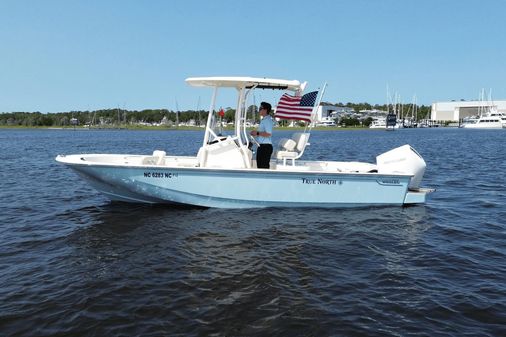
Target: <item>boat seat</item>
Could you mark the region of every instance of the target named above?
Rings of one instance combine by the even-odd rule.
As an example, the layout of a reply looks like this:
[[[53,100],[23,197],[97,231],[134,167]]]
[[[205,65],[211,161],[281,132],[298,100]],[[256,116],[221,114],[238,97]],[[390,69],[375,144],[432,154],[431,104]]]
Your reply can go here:
[[[142,160],[142,164],[147,165],[165,165],[165,159],[166,153],[165,151],[155,150],[152,155],[153,156],[147,156]]]
[[[308,141],[309,137],[309,133],[294,133],[291,139],[281,139],[278,145],[278,149],[274,155],[276,159],[283,160],[283,165],[286,165],[286,159],[292,160],[292,166],[296,165],[295,164],[295,160],[301,157],[303,153],[306,146],[309,145]]]

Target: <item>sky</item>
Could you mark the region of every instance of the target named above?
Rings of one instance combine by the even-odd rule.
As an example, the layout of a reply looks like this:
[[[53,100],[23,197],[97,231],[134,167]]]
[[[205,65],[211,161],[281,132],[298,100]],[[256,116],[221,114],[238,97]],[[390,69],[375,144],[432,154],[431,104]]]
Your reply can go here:
[[[390,96],[398,94],[403,104],[411,103],[415,94],[418,104],[428,105],[434,102],[478,98],[481,90],[491,91],[492,99],[506,99],[506,0],[459,1],[431,0],[313,0],[309,1],[165,0],[136,1],[124,0],[0,0],[0,112],[56,112],[118,108],[133,110],[164,108],[171,110],[208,109],[211,89],[190,87],[183,81],[189,77],[214,76],[244,76],[292,79],[308,82],[307,90],[318,89],[325,81],[328,85],[323,101],[383,104],[387,101],[387,89]],[[218,105],[235,106],[234,93],[225,93],[219,97]],[[268,100],[274,105],[278,96],[260,91],[254,101]]]

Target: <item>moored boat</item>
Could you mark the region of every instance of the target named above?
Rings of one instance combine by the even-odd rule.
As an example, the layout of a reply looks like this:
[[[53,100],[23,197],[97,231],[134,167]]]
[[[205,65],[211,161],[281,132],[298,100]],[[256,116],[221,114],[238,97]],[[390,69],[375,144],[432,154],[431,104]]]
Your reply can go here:
[[[501,129],[505,126],[499,116],[490,116],[486,115],[474,119],[470,119],[464,122],[462,125],[463,128],[480,129]]]
[[[375,118],[377,119],[373,119],[372,123],[370,124],[369,128],[376,129],[386,129],[387,125],[386,124],[386,118]]]

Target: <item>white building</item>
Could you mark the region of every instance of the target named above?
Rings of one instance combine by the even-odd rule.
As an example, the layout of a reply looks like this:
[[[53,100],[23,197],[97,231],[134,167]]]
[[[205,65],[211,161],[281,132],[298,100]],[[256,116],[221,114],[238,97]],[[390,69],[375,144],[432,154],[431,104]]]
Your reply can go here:
[[[336,119],[341,115],[349,114],[354,112],[353,108],[347,107],[338,107],[330,105],[321,105],[317,107],[316,113],[315,120],[314,124],[318,126],[336,126]]]
[[[331,119],[334,119],[338,117],[343,114],[349,114],[354,112],[353,108],[347,107],[340,107],[329,105],[321,105],[317,107],[316,116],[316,121],[319,122]]]
[[[506,100],[490,101],[478,101],[462,101],[440,102],[436,102],[432,104],[431,113],[431,120],[442,121],[458,121],[463,118],[473,116],[479,115],[480,109],[489,110],[490,108],[494,108],[501,112],[506,113]]]
[[[349,107],[341,107],[329,105],[321,105],[317,107],[314,121],[313,126],[335,126],[336,124],[335,120],[339,117],[345,115],[351,115],[355,113],[353,108]],[[295,126],[296,122],[292,120],[290,126]]]
[[[388,116],[388,111],[385,111],[377,109],[374,109],[370,110],[360,110],[359,113],[365,116],[369,117],[373,117],[386,118],[387,114]]]

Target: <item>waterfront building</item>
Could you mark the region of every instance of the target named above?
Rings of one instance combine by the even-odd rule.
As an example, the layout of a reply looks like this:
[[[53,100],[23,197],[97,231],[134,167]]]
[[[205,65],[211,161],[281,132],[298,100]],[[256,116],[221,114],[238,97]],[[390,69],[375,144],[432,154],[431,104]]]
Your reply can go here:
[[[460,100],[462,101],[440,102],[436,102],[431,105],[431,120],[442,121],[458,121],[467,117],[478,116],[481,111],[488,111],[495,110],[499,112],[506,113],[506,100],[485,101],[481,100],[468,101]]]
[[[321,105],[317,107],[316,113],[315,124],[322,124],[329,123],[337,118],[345,115],[349,115],[354,113],[354,109],[350,107],[341,107],[329,105]]]

